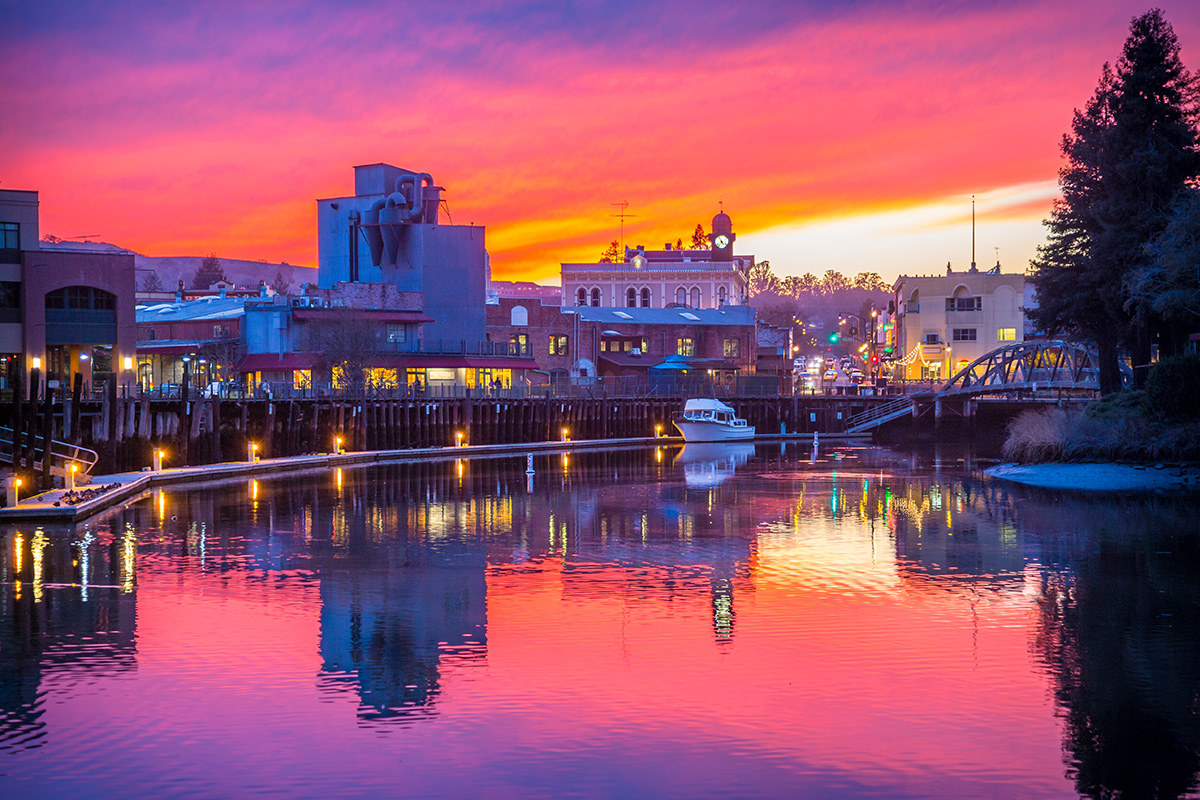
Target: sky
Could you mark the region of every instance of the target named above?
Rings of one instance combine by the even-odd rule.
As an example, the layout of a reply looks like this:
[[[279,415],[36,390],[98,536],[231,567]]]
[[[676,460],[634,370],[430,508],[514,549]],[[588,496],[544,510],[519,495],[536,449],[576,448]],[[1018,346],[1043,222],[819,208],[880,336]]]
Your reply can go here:
[[[0,188],[40,191],[41,233],[111,242],[150,256],[204,255],[316,266],[315,199],[353,194],[353,165],[384,162],[431,173],[444,188],[452,222],[485,225],[494,279],[557,281],[560,262],[593,261],[620,232],[617,203],[628,202],[624,243],[655,246],[684,237],[724,207],[738,235],[735,251],[771,261],[777,275],[876,272],[886,279],[964,267],[972,261],[971,202],[976,202],[976,261],[1022,272],[1042,240],[1061,162],[1059,145],[1074,112],[1093,92],[1104,61],[1117,61],[1131,19],[1151,7],[1120,0],[1066,2],[610,2],[606,0],[436,3],[211,2],[0,0],[0,78],[6,109],[0,129]],[[1200,67],[1200,3],[1166,0],[1160,3],[1181,41],[1184,64]]]

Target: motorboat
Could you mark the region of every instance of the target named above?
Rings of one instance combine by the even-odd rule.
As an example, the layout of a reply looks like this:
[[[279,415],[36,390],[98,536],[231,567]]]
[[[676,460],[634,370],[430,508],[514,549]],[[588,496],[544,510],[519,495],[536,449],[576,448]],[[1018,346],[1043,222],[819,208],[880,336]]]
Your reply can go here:
[[[747,424],[746,420],[737,417],[734,409],[716,399],[700,398],[687,399],[682,413],[675,415],[672,422],[684,437],[685,442],[710,442],[741,441],[753,439],[755,434],[755,428]]]

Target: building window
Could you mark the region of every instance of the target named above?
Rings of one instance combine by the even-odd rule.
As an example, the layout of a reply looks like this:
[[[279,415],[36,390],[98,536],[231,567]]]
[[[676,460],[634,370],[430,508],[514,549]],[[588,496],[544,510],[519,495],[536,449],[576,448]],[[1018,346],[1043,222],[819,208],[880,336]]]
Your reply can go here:
[[[939,334],[935,333],[926,333],[924,343],[927,344],[940,344],[940,338]]]
[[[641,338],[641,353],[648,353],[649,349],[648,344],[649,346],[649,340],[646,338]]]
[[[677,354],[681,356],[693,357],[695,354],[695,346],[694,339],[690,338],[677,338]]]
[[[691,291],[691,307],[696,308],[700,308],[701,296],[699,288],[694,287]]]
[[[1016,328],[999,328],[997,331],[997,341],[1010,342],[1016,342]]]
[[[552,356],[565,356],[569,355],[568,340],[568,335],[550,335],[549,340],[549,354]]]
[[[0,224],[0,249],[19,249],[20,245],[19,240],[19,223],[4,222]]]
[[[581,286],[576,293],[576,304],[579,306],[587,306],[587,290]]]
[[[954,328],[952,331],[952,340],[957,342],[970,341],[976,341],[977,337],[977,329],[973,328]]]
[[[725,338],[723,341],[723,353],[725,358],[740,358],[740,340],[737,338]]]
[[[591,307],[599,307],[601,303],[601,297],[599,288],[593,288],[591,291]]]
[[[521,333],[510,336],[509,349],[511,354],[525,356],[529,354],[528,338],[527,334]]]
[[[631,308],[637,306],[637,292],[635,288],[629,287],[626,293],[626,306]]]
[[[644,308],[649,308],[651,300],[650,290],[647,288],[642,288],[640,294],[640,305]]]
[[[687,292],[685,288],[681,287],[676,289],[675,298],[675,302],[681,306],[686,305],[687,301]]]
[[[524,327],[528,326],[528,311],[524,306],[516,305],[511,309],[510,318],[510,324],[514,327]]]
[[[402,343],[406,342],[407,336],[406,326],[401,323],[386,323],[386,341],[389,343]]]
[[[973,297],[968,296],[958,297],[946,298],[946,311],[981,311],[981,297],[977,296]]]
[[[312,386],[311,370],[293,370],[293,389],[300,391],[309,390]]]
[[[720,286],[718,289],[718,297],[719,305],[724,305],[727,300],[727,290],[725,286]]]
[[[223,325],[213,325],[213,338],[217,339],[229,337],[229,330],[227,326]]]

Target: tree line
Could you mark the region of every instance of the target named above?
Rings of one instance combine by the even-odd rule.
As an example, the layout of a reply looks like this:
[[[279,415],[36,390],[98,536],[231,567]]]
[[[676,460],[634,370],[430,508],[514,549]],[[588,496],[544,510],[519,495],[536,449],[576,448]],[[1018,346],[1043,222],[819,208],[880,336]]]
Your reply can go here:
[[[1101,390],[1107,394],[1121,389],[1120,359],[1127,354],[1133,364],[1135,385],[1141,388],[1149,371],[1153,345],[1165,356],[1183,352],[1189,333],[1200,329],[1200,136],[1200,82],[1182,64],[1178,39],[1160,9],[1154,9],[1134,19],[1117,65],[1104,64],[1096,90],[1083,109],[1078,109],[1060,147],[1066,162],[1059,172],[1060,196],[1046,222],[1047,242],[1038,248],[1029,276],[1037,292],[1038,308],[1031,311],[1036,324],[1049,334],[1072,336],[1094,344],[1098,349]]]

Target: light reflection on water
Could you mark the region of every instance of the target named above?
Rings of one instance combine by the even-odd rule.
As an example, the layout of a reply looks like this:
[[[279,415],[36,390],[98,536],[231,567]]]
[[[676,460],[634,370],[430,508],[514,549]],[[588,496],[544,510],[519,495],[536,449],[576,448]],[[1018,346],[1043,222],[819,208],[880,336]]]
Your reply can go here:
[[[43,797],[237,795],[266,790],[308,797],[380,793],[416,796],[754,796],[1181,795],[1195,790],[1200,763],[1200,641],[1195,498],[1095,499],[1010,489],[983,478],[969,454],[948,450],[916,455],[873,449],[737,446],[579,453],[535,458],[532,477],[523,458],[408,464],[161,492],[70,530],[26,525],[4,530],[0,651],[0,791]]]

